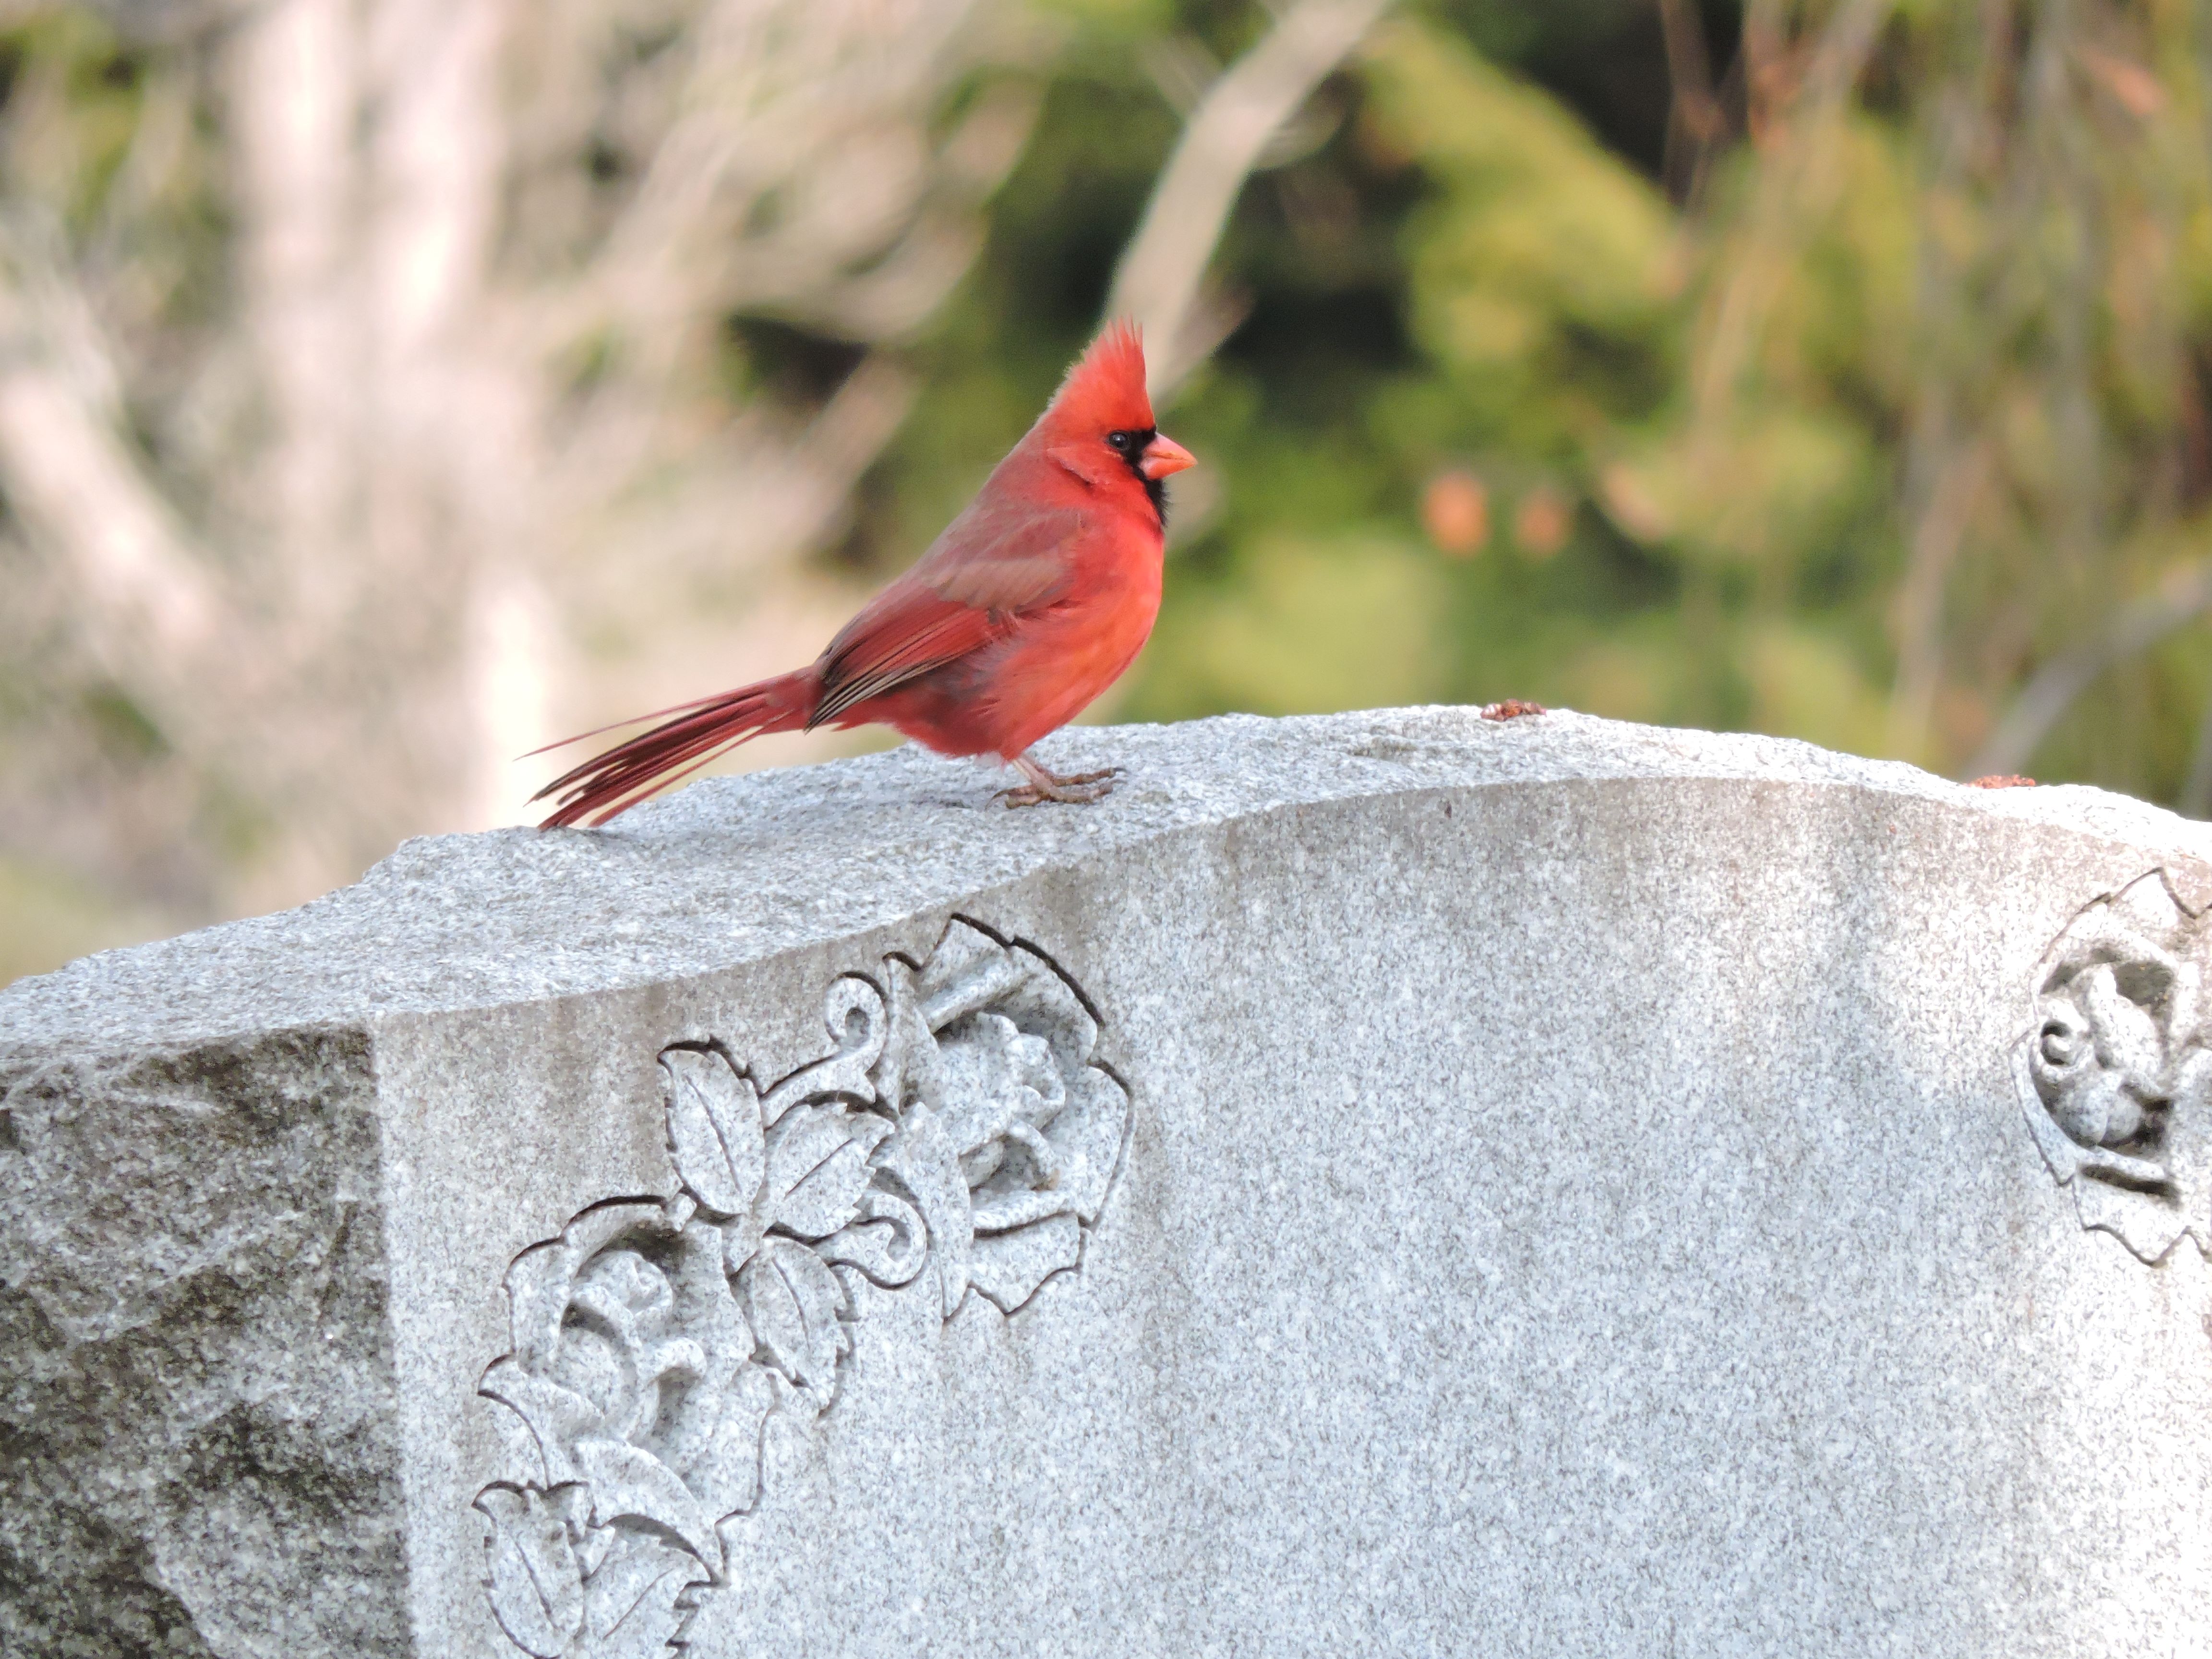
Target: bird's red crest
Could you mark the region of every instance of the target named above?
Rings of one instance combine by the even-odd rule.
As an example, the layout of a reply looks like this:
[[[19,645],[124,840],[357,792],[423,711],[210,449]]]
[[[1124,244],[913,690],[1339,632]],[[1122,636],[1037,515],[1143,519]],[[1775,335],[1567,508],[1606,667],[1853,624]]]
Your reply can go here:
[[[1047,413],[1047,420],[1061,429],[1078,428],[1088,431],[1146,430],[1156,425],[1146,389],[1146,368],[1140,330],[1133,322],[1122,319],[1108,324],[1070,369]]]

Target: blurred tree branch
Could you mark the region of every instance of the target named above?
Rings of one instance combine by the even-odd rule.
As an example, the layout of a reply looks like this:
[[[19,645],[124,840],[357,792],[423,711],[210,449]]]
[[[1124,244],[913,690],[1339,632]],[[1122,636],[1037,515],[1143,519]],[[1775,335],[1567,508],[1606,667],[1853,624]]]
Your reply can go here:
[[[1216,79],[1198,100],[1117,268],[1107,306],[1108,315],[1133,317],[1145,331],[1152,395],[1163,402],[1242,320],[1237,305],[1205,289],[1206,273],[1243,185],[1266,154],[1270,140],[1294,118],[1316,88],[1353,51],[1388,7],[1390,0],[1294,0],[1260,43]]]
[[[1656,0],[1671,92],[1666,149],[1661,171],[1678,202],[1695,198],[1709,159],[1729,131],[1728,114],[1712,90],[1710,50],[1696,0]]]
[[[1753,201],[1730,240],[1731,257],[1720,263],[1717,291],[1708,303],[1708,319],[1692,377],[1696,428],[1709,434],[1724,422],[1808,236],[1830,214],[1842,184],[1842,128],[1852,90],[1897,0],[1845,0],[1810,43],[1801,77],[1765,110],[1771,153],[1756,176]]]
[[[2169,568],[2153,591],[2120,606],[2087,639],[2043,664],[2018,694],[1988,739],[1960,775],[1967,777],[2014,772],[2022,767],[2080,696],[2113,667],[2138,656],[2212,608],[2212,558],[2184,562]]]
[[[63,267],[58,228],[31,210],[0,215],[0,477],[10,507],[40,546],[70,568],[83,625],[106,671],[173,717],[189,724],[192,698],[178,695],[205,670],[210,654],[238,629],[228,598],[219,590],[210,562],[141,465],[127,437],[120,372],[82,294]]]
[[[286,811],[298,858],[321,865],[345,856],[347,800],[301,786],[277,698],[285,682],[284,641],[166,495],[130,429],[119,357],[67,266],[59,229],[32,206],[0,213],[0,482],[10,510],[71,593],[74,624],[103,675],[221,786],[241,788]]]

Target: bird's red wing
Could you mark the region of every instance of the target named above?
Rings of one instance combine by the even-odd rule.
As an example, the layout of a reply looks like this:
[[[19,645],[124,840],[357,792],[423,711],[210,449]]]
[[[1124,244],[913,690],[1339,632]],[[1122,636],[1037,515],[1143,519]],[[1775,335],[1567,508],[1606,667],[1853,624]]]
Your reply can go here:
[[[1012,632],[1018,617],[1053,603],[1067,587],[1071,549],[1086,524],[1082,514],[1073,509],[979,504],[956,520],[911,571],[878,596],[845,626],[824,653],[822,694],[808,727],[826,724],[857,705],[944,666]]]

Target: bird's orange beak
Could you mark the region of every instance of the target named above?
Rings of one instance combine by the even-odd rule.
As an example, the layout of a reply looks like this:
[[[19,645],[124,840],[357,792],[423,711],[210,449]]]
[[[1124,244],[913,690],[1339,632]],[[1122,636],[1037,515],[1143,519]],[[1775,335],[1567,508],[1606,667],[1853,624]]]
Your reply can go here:
[[[1195,459],[1189,452],[1163,434],[1156,434],[1146,448],[1139,467],[1146,478],[1156,482],[1197,465]]]

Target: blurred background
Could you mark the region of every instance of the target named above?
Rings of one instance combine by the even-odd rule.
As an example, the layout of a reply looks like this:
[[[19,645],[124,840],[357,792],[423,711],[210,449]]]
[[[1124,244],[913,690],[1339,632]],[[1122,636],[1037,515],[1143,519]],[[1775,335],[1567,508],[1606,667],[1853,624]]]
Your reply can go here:
[[[918,554],[1032,418],[1103,314],[1145,323],[1164,422],[1205,464],[1178,480],[1165,605],[1153,643],[1100,719],[1162,719],[1521,696],[1629,719],[1782,733],[1964,776],[2014,772],[2112,786],[2203,816],[2212,808],[2212,10],[2194,0],[267,0],[0,3],[0,981],[100,947],[298,902],[354,877],[407,835],[520,822],[550,761],[512,759],[545,739],[809,660],[859,599]],[[854,739],[821,735],[741,750],[746,766],[817,758]]]

